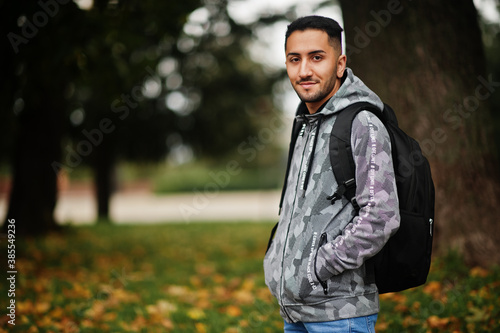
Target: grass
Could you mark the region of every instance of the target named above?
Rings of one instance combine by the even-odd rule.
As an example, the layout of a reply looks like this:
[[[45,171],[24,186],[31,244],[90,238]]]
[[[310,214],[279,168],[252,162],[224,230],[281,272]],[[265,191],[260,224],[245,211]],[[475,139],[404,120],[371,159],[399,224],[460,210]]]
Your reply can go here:
[[[100,225],[71,228],[66,234],[55,234],[35,239],[16,238],[16,330],[20,332],[202,332],[225,333],[248,332],[282,332],[283,326],[276,303],[263,282],[262,259],[272,223],[202,223],[196,224],[134,225]],[[425,286],[400,293],[381,296],[382,309],[377,324],[377,332],[492,332],[500,330],[500,269],[466,268],[458,255],[451,255],[434,261],[429,281]],[[5,310],[8,303],[7,284],[1,283],[0,288],[0,307]],[[7,323],[8,317],[2,316],[0,320],[0,332],[10,331],[13,327]],[[8,270],[2,262],[2,275]],[[6,251],[4,243],[1,250]]]

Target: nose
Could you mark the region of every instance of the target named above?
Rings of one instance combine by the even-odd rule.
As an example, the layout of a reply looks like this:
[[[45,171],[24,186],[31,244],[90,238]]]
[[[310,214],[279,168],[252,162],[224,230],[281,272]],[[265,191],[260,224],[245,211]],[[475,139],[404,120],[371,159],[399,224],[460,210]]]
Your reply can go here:
[[[301,62],[299,70],[299,74],[298,72],[300,78],[304,79],[312,76],[312,72],[310,64],[308,61],[305,60]]]

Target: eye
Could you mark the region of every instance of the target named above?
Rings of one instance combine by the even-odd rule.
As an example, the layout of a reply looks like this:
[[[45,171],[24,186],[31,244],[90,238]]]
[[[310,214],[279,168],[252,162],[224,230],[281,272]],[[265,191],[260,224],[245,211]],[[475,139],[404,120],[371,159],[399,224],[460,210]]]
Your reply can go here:
[[[314,55],[313,58],[314,61],[318,61],[322,60],[323,57],[320,55]]]
[[[291,57],[289,60],[289,62],[294,63],[299,61],[299,58],[297,57]]]

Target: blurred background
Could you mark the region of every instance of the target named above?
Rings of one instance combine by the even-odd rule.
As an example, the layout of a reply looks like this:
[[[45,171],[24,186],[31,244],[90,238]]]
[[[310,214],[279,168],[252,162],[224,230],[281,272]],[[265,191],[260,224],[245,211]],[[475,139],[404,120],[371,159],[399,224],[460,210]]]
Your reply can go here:
[[[333,17],[345,28],[344,50],[355,73],[396,110],[401,127],[419,140],[432,165],[437,194],[437,244],[444,248],[457,247],[470,263],[500,262],[499,192],[500,24],[497,0],[423,1],[374,1],[361,3],[345,0],[333,1],[195,0],[175,1],[133,0],[0,1],[0,28],[3,35],[0,54],[0,211],[3,221],[15,218],[17,233],[31,235],[48,233],[66,224],[186,222],[202,220],[275,220],[284,173],[290,126],[298,100],[285,75],[283,48],[286,25],[299,16],[316,14]]]

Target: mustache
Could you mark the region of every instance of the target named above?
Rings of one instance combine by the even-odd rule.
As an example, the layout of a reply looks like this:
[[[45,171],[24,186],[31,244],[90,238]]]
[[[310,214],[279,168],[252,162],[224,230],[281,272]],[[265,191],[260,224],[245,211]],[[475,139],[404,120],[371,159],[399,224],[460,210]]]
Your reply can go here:
[[[306,78],[296,81],[297,84],[305,83],[309,83],[313,82],[315,83],[319,83],[319,80],[316,80],[312,78]]]

